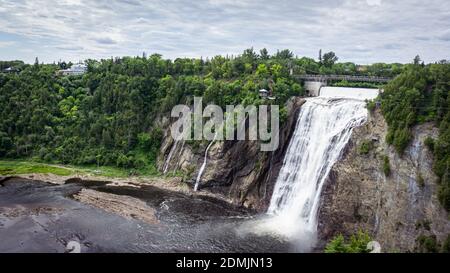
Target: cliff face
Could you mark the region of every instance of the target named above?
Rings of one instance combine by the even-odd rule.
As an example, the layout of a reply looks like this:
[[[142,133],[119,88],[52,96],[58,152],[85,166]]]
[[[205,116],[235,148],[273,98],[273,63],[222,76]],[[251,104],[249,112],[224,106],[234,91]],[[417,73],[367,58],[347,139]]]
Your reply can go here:
[[[402,157],[384,142],[387,131],[387,125],[379,110],[370,115],[367,124],[355,129],[341,159],[334,165],[323,190],[321,204],[319,211],[319,232],[322,239],[327,240],[339,233],[346,235],[353,233],[360,228],[370,232],[381,245],[383,251],[413,251],[418,248],[417,238],[421,235],[429,236],[436,235],[437,241],[442,242],[450,232],[450,224],[447,213],[440,205],[437,199],[437,190],[436,177],[432,170],[432,155],[424,144],[424,139],[428,136],[436,136],[439,131],[430,124],[417,125],[413,130],[414,138]],[[390,174],[386,176],[383,170],[386,155],[389,159]],[[363,142],[372,147],[367,153],[362,153],[360,148]]]
[[[319,213],[319,236],[324,243],[337,234],[351,235],[359,229],[367,230],[381,245],[383,251],[415,251],[418,247],[417,238],[422,235],[435,236],[438,242],[443,242],[450,232],[450,224],[447,212],[442,208],[437,199],[437,179],[432,170],[432,155],[423,142],[427,136],[437,136],[438,130],[431,124],[423,124],[413,128],[413,139],[403,155],[399,155],[394,149],[385,142],[387,126],[381,113],[377,110],[369,115],[368,121],[362,126],[355,129],[340,159],[333,167],[322,191]],[[295,98],[288,102],[288,119],[280,129],[280,146],[275,152],[261,152],[258,141],[217,141],[211,147],[208,154],[208,161],[200,183],[200,189],[219,194],[239,206],[244,206],[260,212],[265,212],[269,204],[275,182],[282,164],[285,153],[291,138],[303,99]],[[184,175],[183,181],[193,185],[203,161],[208,141],[204,141],[199,145],[192,143],[174,142],[170,135],[170,131],[166,129],[166,136],[160,151],[159,168],[169,174],[181,171]],[[387,176],[383,169],[387,157],[389,161],[390,172]],[[360,149],[363,143],[369,148],[364,152]],[[164,127],[168,128],[169,120]]]
[[[283,160],[284,154],[295,126],[299,110],[304,101],[300,98],[293,98],[287,103],[288,118],[280,128],[279,143],[278,149],[273,152],[261,152],[259,141],[215,141],[209,150],[207,164],[201,179],[200,189],[223,195],[236,205],[248,207],[261,212],[265,211],[269,203],[274,184]],[[209,142],[205,141],[198,145],[180,142],[176,143],[170,136],[169,128],[165,134],[158,161],[159,169],[168,174],[180,171],[184,174],[184,182],[194,184],[203,161],[206,148]]]

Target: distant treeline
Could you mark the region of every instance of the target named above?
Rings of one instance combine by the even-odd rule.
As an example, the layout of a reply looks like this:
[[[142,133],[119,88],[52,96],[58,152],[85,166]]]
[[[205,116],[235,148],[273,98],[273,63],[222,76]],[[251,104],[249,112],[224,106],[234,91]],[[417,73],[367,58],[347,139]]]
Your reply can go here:
[[[0,61],[0,73],[6,69],[9,68],[14,68],[20,71],[21,70],[25,67],[27,66],[23,61],[15,60],[13,61]]]
[[[364,88],[383,88],[381,87],[385,84],[381,83],[363,82],[351,82],[344,80],[341,81],[333,82],[329,85],[331,86],[340,87],[345,87]]]

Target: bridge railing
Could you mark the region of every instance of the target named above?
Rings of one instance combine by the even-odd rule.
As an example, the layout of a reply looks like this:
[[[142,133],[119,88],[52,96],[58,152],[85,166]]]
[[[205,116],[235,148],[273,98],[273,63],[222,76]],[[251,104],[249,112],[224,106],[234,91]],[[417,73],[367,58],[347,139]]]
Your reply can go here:
[[[387,82],[391,80],[391,78],[386,77],[368,76],[364,76],[342,75],[319,75],[305,74],[303,75],[294,75],[294,77],[300,79],[304,80],[319,81],[340,80],[354,81],[371,82]]]

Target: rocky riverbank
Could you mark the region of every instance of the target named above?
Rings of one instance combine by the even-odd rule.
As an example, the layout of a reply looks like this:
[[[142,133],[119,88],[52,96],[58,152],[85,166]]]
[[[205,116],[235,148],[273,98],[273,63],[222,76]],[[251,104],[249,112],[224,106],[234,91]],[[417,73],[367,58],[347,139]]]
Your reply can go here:
[[[7,177],[0,181],[0,252],[65,252],[69,242],[74,241],[81,245],[81,252],[268,252],[280,252],[292,251],[289,242],[267,235],[256,235],[240,231],[240,225],[256,216],[250,211],[236,207],[223,200],[217,199],[206,193],[184,194],[182,190],[174,191],[140,182],[85,180],[78,178],[65,179],[64,183],[54,177],[53,183],[17,177]]]
[[[225,202],[231,203],[231,201],[227,199],[222,195],[207,191],[193,191],[189,184],[183,182],[183,178],[177,177],[151,176],[132,176],[124,178],[120,177],[106,177],[97,175],[83,174],[79,174],[64,176],[52,174],[36,173],[32,173],[30,174],[17,174],[9,176],[0,176],[0,186],[4,180],[5,181],[15,178],[27,179],[37,181],[43,181],[57,185],[62,185],[66,183],[72,183],[76,182],[85,184],[86,185],[98,183],[98,182],[105,183],[109,186],[119,186],[140,188],[144,186],[152,186],[166,190],[181,193],[187,196],[204,196],[218,199]]]

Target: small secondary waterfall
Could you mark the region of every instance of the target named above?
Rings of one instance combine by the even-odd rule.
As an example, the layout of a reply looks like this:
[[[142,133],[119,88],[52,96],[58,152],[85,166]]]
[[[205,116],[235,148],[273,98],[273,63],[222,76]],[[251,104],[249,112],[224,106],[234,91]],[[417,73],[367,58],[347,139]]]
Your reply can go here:
[[[166,174],[168,170],[172,156],[176,149],[179,141],[175,140],[173,145],[172,146],[167,158],[164,164],[163,170],[163,174]]]
[[[208,152],[210,148],[214,142],[216,138],[217,132],[214,136],[213,140],[209,143],[205,151],[205,154],[204,161],[201,167],[197,176],[196,181],[194,188],[194,191],[197,191],[198,189],[199,184],[201,179],[201,177],[206,167],[207,161]]]
[[[295,235],[306,240],[310,246],[314,245],[317,228],[317,215],[322,187],[333,165],[339,158],[351,135],[353,128],[364,123],[367,117],[367,111],[363,99],[371,99],[377,96],[377,92],[369,92],[362,95],[359,91],[353,98],[349,93],[345,96],[333,89],[326,92],[327,97],[308,98],[301,108],[295,129],[285,155],[282,167],[278,176],[268,210],[268,214],[273,216],[268,224],[271,229],[275,229],[280,233],[290,236]]]
[[[177,164],[176,163],[175,167],[173,171],[174,176],[175,175],[181,163],[179,160],[180,160],[182,153],[183,155],[183,150],[186,142],[187,141],[183,140],[182,145],[177,156],[178,157]]]

